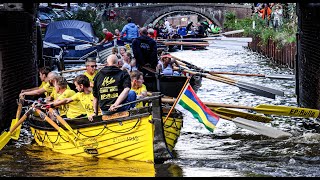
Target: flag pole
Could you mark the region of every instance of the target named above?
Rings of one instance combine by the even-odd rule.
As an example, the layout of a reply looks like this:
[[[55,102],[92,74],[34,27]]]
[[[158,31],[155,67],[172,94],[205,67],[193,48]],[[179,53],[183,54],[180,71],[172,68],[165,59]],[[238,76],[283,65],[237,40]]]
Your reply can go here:
[[[168,113],[168,114],[165,119],[164,122],[165,123],[172,111],[180,98],[180,97],[182,93],[185,89],[190,80],[190,77],[187,77],[187,79],[184,85],[178,95],[174,103]]]

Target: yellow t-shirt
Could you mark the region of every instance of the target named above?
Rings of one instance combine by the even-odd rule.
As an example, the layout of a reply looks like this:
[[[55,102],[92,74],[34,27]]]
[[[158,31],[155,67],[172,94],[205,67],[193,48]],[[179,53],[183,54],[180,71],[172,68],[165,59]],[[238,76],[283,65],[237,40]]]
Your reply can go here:
[[[81,105],[81,104],[78,103],[74,101],[67,104],[59,106],[60,115],[62,116],[65,115],[68,117],[66,118],[71,118],[71,119],[81,115],[85,112]],[[61,100],[67,98],[69,98],[76,94],[75,91],[68,89],[67,89],[61,94],[56,93],[54,97],[54,99],[58,99]]]
[[[131,88],[131,90],[135,91],[136,93],[136,95],[142,95],[140,94],[144,91],[147,91],[146,87],[143,83],[142,86],[140,88],[136,89]],[[143,107],[143,102],[140,102],[136,104],[137,109],[138,108]]]
[[[71,97],[72,101],[78,103],[80,102],[85,111],[87,115],[88,116],[94,114],[93,101],[94,97],[92,92],[88,94],[87,94],[83,92],[78,92]],[[99,114],[101,114],[100,111]]]
[[[56,100],[57,96],[58,93],[56,91],[54,87],[51,93],[52,94],[48,94],[52,97],[53,97],[54,100]],[[71,90],[69,86],[70,85],[67,85],[67,89]]]
[[[49,96],[53,91],[54,90],[56,89],[52,86],[51,86],[49,82],[41,82],[44,84],[41,84],[42,88],[46,91],[45,94],[47,96]]]
[[[42,88],[46,85],[46,82],[44,81],[42,81],[41,86],[40,84],[39,89]],[[48,96],[49,95],[48,92],[43,93],[46,95],[44,96]]]
[[[86,72],[84,72],[84,75],[87,76],[90,82],[93,82],[93,80],[95,76],[98,72],[97,69],[92,76]]]

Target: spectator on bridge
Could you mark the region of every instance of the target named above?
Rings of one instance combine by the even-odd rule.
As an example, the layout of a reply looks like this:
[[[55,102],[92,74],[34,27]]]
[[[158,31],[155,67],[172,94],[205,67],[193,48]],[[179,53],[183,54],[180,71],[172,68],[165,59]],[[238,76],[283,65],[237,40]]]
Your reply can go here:
[[[262,19],[265,20],[266,24],[266,27],[269,27],[269,25],[271,17],[272,10],[270,8],[268,3],[266,3],[263,5],[263,9],[262,9],[259,11],[261,14]]]
[[[126,34],[126,35],[123,39],[124,41],[132,43],[133,39],[138,37],[139,35],[138,29],[137,25],[132,22],[132,18],[130,17],[128,17],[127,20],[128,24],[126,24],[123,28],[121,32],[121,35],[122,37],[125,32]]]
[[[141,36],[133,40],[132,44],[132,48],[134,56],[137,62],[137,66],[139,70],[143,72],[142,66],[149,65],[149,67],[156,69],[158,59],[157,58],[157,46],[155,40],[154,40],[148,36],[147,28],[143,27],[139,30]]]
[[[281,5],[277,4],[275,7],[275,11],[273,13],[273,27],[277,30],[282,24],[283,11]]]
[[[107,30],[109,29],[104,28],[102,31],[105,36],[105,38],[98,44],[102,44],[113,41],[113,34],[112,33]]]

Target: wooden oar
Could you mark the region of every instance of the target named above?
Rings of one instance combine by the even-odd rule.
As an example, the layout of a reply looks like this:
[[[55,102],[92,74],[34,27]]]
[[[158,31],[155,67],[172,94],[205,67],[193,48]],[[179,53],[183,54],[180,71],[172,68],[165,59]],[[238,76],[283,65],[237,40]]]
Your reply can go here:
[[[242,30],[238,30],[230,31],[222,33],[210,35],[207,37],[211,37],[223,35],[228,35],[233,34],[240,33],[244,32],[244,29],[240,29]]]
[[[252,121],[242,118],[236,117],[238,118],[232,118],[219,114],[216,115],[220,116],[220,117],[234,122],[238,127],[250,130],[259,134],[274,138],[280,138],[291,137],[292,135],[293,134],[276,129],[272,127],[269,127],[257,122]]]
[[[69,135],[64,129],[60,127],[43,112],[40,110],[36,108],[35,107],[35,111],[41,116],[39,117],[44,117],[45,120],[58,131],[61,135],[66,137],[68,138],[70,142],[72,142],[75,147],[78,147],[74,138]]]
[[[309,117],[316,118],[320,117],[320,111],[317,109],[303,108],[292,106],[284,106],[276,105],[262,104],[254,107],[248,106],[243,106],[228,104],[220,103],[202,102],[211,109],[213,109],[221,107],[228,108],[245,109],[252,110],[263,114],[278,115],[288,116],[297,117],[302,117],[307,118]],[[166,103],[172,103],[175,99],[163,98],[162,97],[162,101]],[[226,108],[222,110],[226,111]]]
[[[73,69],[69,70],[60,71],[59,73],[61,74],[64,73],[68,73],[73,72],[86,70],[85,66],[84,68]],[[98,66],[98,69],[101,69],[102,68],[106,66]]]
[[[242,90],[256,94],[262,96],[275,99],[275,95],[277,95],[284,96],[284,92],[270,88],[265,87],[258,85],[240,81],[234,80],[230,78],[225,77],[220,75],[209,75],[202,73],[200,73],[189,70],[184,69],[183,71],[187,72],[191,74],[200,74],[200,75],[209,79],[221,82],[238,87],[241,91]],[[179,63],[180,59],[176,57],[171,55],[172,57],[176,59],[177,63]],[[202,71],[202,69],[194,65],[191,66]],[[181,62],[180,65],[182,65]]]
[[[183,69],[182,71],[190,74],[197,75],[201,75],[202,77],[224,83],[234,86],[238,87],[241,90],[256,94],[262,96],[275,99],[276,92],[277,90],[260,86],[258,88],[256,85],[252,85],[248,83],[232,81],[225,78],[209,75],[202,73],[195,72],[190,70]],[[180,70],[179,68],[175,68],[175,70]],[[278,91],[277,94],[278,95],[279,95]]]
[[[196,69],[194,70],[199,70],[204,73],[208,73],[212,75],[221,74],[233,75],[248,76],[253,76],[269,78],[274,79],[282,79],[291,80],[295,80],[295,76],[293,75],[286,75],[276,74],[272,75],[256,74],[248,74],[240,73],[228,72],[224,72],[208,71],[201,68],[180,58],[176,57],[171,54],[172,57],[176,59],[176,60],[179,65],[183,65],[189,68]]]
[[[49,112],[53,114],[62,125],[72,133],[75,138],[75,139],[79,139],[79,137],[74,131],[68,123],[56,112],[57,111],[51,108],[49,108]]]
[[[210,71],[202,71],[205,73],[214,74],[218,74],[235,75],[244,76],[248,76],[263,77],[273,79],[280,79],[291,80],[295,80],[295,76],[293,75],[286,75],[278,74],[272,75],[256,74],[237,73],[233,72],[226,72]]]
[[[232,118],[239,117],[260,122],[268,123],[268,122],[272,121],[272,119],[268,117],[264,117],[259,115],[247,113],[245,112],[238,111],[225,108],[217,107],[211,107],[207,105],[210,109],[216,112],[221,114]],[[161,98],[161,101],[164,103],[173,104],[176,98],[172,99],[168,98]]]
[[[207,106],[211,108],[218,107],[232,108],[243,109],[247,109],[255,111],[260,113],[267,114],[279,115],[297,117],[302,117],[309,118],[307,117],[317,118],[319,117],[319,113],[320,111],[316,109],[304,108],[297,107],[293,106],[284,106],[276,105],[262,104],[254,107],[246,106],[242,106],[227,104],[220,103],[216,103],[204,102]]]
[[[169,45],[181,45],[196,46],[209,46],[209,43],[202,42],[196,43],[198,42],[164,42],[164,44],[168,46]]]
[[[27,110],[27,111],[16,124],[15,123],[13,127],[11,127],[9,132],[6,132],[6,131],[1,134],[0,139],[0,150],[9,142],[12,137],[13,132],[15,131],[17,127],[21,125],[27,118],[29,115],[33,110],[33,108],[32,107]]]
[[[13,126],[17,123],[20,118],[21,113],[22,109],[22,105],[23,107],[22,103],[23,99],[21,98],[19,98],[18,102],[18,106],[16,114],[16,118],[14,119],[12,119],[11,125],[10,129],[12,129]],[[11,138],[15,140],[19,140],[18,139],[20,135],[21,127],[21,123],[12,134],[11,137]]]

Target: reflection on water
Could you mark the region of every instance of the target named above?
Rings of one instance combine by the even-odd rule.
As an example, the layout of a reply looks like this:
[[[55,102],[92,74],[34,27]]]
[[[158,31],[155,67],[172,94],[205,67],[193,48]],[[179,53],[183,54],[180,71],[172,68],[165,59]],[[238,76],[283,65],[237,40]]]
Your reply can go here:
[[[0,151],[0,176],[94,176],[133,177],[137,176],[160,177],[231,176],[320,176],[320,135],[311,129],[305,129],[302,124],[306,121],[315,121],[314,119],[298,118],[270,115],[273,121],[266,124],[293,134],[290,139],[272,139],[238,127],[233,122],[221,119],[213,133],[209,132],[204,126],[191,117],[184,116],[184,123],[179,140],[174,151],[176,158],[167,161],[163,164],[152,164],[148,163],[102,159],[75,157],[56,153],[50,150],[31,143],[30,130],[24,126],[19,141],[7,146]],[[177,56],[207,70],[262,74],[293,74],[293,70],[272,65],[266,58],[243,48],[224,48],[210,47],[206,51],[186,51],[173,53]],[[202,80],[202,86],[199,90],[198,95],[201,100],[209,102],[225,103],[248,106],[256,106],[260,104],[268,104],[292,106],[297,106],[295,92],[295,81],[269,79],[256,77],[228,76],[234,79],[264,86],[284,91],[286,96],[277,96],[275,100],[269,98],[261,97],[240,90],[236,87],[206,79]],[[73,77],[83,72],[78,72],[68,76]],[[72,66],[72,68],[79,68],[79,66]],[[248,110],[239,110],[246,112]]]
[[[1,151],[0,158],[0,170],[1,168],[0,176],[28,176],[32,177],[39,176],[48,176],[71,177],[156,177],[154,176],[163,177],[182,177],[182,169],[177,165],[171,163],[157,164],[135,161],[116,160],[101,158],[90,158],[78,157],[57,153],[47,148],[39,146],[34,142],[31,144],[22,146],[17,150],[12,144],[7,146]]]

